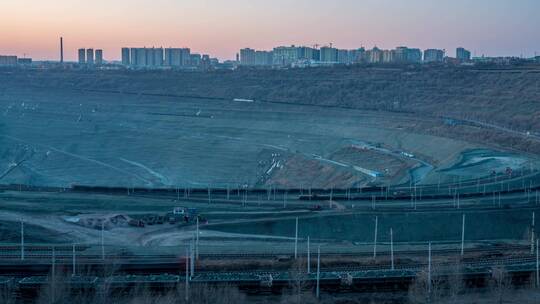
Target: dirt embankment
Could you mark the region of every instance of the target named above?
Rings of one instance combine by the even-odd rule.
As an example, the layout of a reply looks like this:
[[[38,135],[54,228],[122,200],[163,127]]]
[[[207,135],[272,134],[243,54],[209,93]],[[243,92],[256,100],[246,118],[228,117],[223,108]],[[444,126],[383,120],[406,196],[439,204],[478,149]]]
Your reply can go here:
[[[126,92],[170,94],[226,98],[249,98],[260,100],[381,110],[406,111],[481,120],[521,130],[540,130],[540,69],[482,70],[467,68],[406,67],[387,69],[360,67],[341,67],[285,70],[260,70],[218,71],[205,73],[148,71],[144,72],[102,71],[0,71],[0,88],[17,85],[28,85],[82,89],[107,90]]]
[[[472,68],[428,67],[371,68],[358,66],[354,67],[322,68],[282,70],[254,70],[218,71],[202,73],[163,71],[44,71],[0,70],[0,97],[4,89],[24,89],[28,86],[82,90],[92,90],[141,94],[145,93],[183,96],[221,98],[247,98],[259,101],[345,107],[350,108],[417,113],[418,118],[440,116],[492,124],[521,132],[530,131],[534,134],[540,134],[540,67],[486,70]],[[440,135],[502,146],[540,154],[540,145],[519,135],[481,128],[436,126],[420,123],[413,130],[417,132]]]

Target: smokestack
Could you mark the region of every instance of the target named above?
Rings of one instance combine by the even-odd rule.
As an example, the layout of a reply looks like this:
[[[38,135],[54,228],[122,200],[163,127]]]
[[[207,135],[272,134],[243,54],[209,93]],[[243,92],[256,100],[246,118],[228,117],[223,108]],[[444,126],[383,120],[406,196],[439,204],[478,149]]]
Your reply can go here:
[[[64,61],[63,43],[63,37],[60,37],[60,63],[63,63]]]

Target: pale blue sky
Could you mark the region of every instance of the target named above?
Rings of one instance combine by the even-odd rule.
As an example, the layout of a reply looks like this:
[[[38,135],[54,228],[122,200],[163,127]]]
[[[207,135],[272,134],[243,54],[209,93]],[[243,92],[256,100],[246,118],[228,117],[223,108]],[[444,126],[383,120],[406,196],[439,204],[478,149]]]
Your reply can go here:
[[[531,56],[540,51],[540,0],[431,0],[264,0],[29,0],[2,0],[2,11],[0,15],[0,54],[10,53],[21,56],[25,53],[37,59],[57,58],[57,39],[61,35],[65,38],[67,58],[74,59],[78,47],[104,48],[106,59],[117,59],[120,55],[119,48],[123,46],[190,46],[194,51],[209,53],[222,59],[233,58],[239,48],[246,47],[269,49],[278,45],[301,44],[307,45],[332,43],[339,48],[352,48],[361,46],[391,48],[400,45],[423,48],[433,47],[447,49],[452,56],[456,47],[464,46],[478,55],[520,55]]]

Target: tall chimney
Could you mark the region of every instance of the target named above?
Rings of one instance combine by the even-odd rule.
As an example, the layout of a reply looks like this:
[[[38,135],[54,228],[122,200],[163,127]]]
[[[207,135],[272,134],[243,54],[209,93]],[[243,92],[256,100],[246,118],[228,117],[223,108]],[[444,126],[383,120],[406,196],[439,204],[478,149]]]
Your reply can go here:
[[[60,37],[60,63],[63,63],[64,61],[63,43],[63,37]]]

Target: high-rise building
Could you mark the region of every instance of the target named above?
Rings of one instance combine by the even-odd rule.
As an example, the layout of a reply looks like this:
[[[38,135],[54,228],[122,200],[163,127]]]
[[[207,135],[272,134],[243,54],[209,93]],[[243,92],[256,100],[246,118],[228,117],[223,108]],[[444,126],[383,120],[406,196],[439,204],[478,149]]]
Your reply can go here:
[[[189,66],[193,67],[197,67],[201,65],[202,57],[200,54],[195,54],[195,53],[190,55],[190,61]]]
[[[421,50],[416,48],[411,48],[413,49],[403,46],[399,46],[401,47],[397,47],[394,51],[394,55],[393,62],[398,63],[420,63],[422,60],[422,52]]]
[[[0,55],[0,66],[13,66],[17,65],[18,61],[18,60],[17,56],[10,56]]]
[[[366,57],[368,62],[371,63],[381,63],[383,60],[383,51],[380,49],[376,47],[373,48],[373,49],[366,51]]]
[[[413,49],[407,49],[406,62],[411,63],[421,63],[422,61],[422,52],[420,49],[416,48],[411,48]]]
[[[92,49],[87,49],[86,52],[86,63],[90,65],[93,65],[94,63],[94,50]]]
[[[393,63],[395,59],[395,50],[383,50],[382,58],[382,62],[385,63]]]
[[[159,67],[163,66],[164,60],[164,52],[163,48],[150,48],[146,49],[145,47],[146,59],[146,65],[149,67]]]
[[[396,47],[396,49],[394,51],[394,55],[393,62],[400,63],[405,63],[407,60],[408,54],[407,56],[408,48],[403,46],[402,46],[400,47]]]
[[[461,47],[460,47],[456,49],[456,59],[463,62],[470,61],[471,59],[471,52]]]
[[[102,65],[103,63],[103,50],[99,49],[98,48],[95,52],[95,64],[98,65]]]
[[[299,47],[298,50],[299,54],[298,55],[300,60],[310,60],[319,61],[320,59],[320,54],[319,50],[314,48],[302,46],[303,47]]]
[[[138,60],[139,58],[138,53],[139,49],[137,48],[130,48],[130,62],[131,66],[137,66],[139,65]]]
[[[190,49],[188,48],[166,48],[164,51],[164,65],[170,67],[177,67],[188,66],[190,62]]]
[[[85,64],[86,62],[86,50],[84,49],[79,49],[78,52],[78,63],[81,64]]]
[[[127,66],[129,66],[131,64],[130,55],[130,49],[128,48],[122,48],[121,52],[122,64],[122,65]]]
[[[245,48],[240,50],[240,64],[246,66],[267,66],[273,64],[273,51],[258,51],[249,48]]]
[[[300,53],[299,48],[293,45],[289,47],[283,46],[277,47],[273,49],[273,64],[281,66],[287,66],[292,64],[300,59]]]
[[[337,63],[338,61],[338,51],[336,48],[330,47],[321,47],[320,50],[320,60],[321,62],[332,63]]]
[[[349,51],[349,55],[351,63],[361,63],[365,61],[365,50],[364,48],[360,48],[360,49],[351,50]]]
[[[350,63],[349,52],[348,50],[340,49],[337,52],[337,62],[341,64],[348,64]]]
[[[424,62],[428,63],[439,62],[443,62],[444,58],[444,54],[445,54],[444,50],[434,49],[428,49],[424,51]]]

